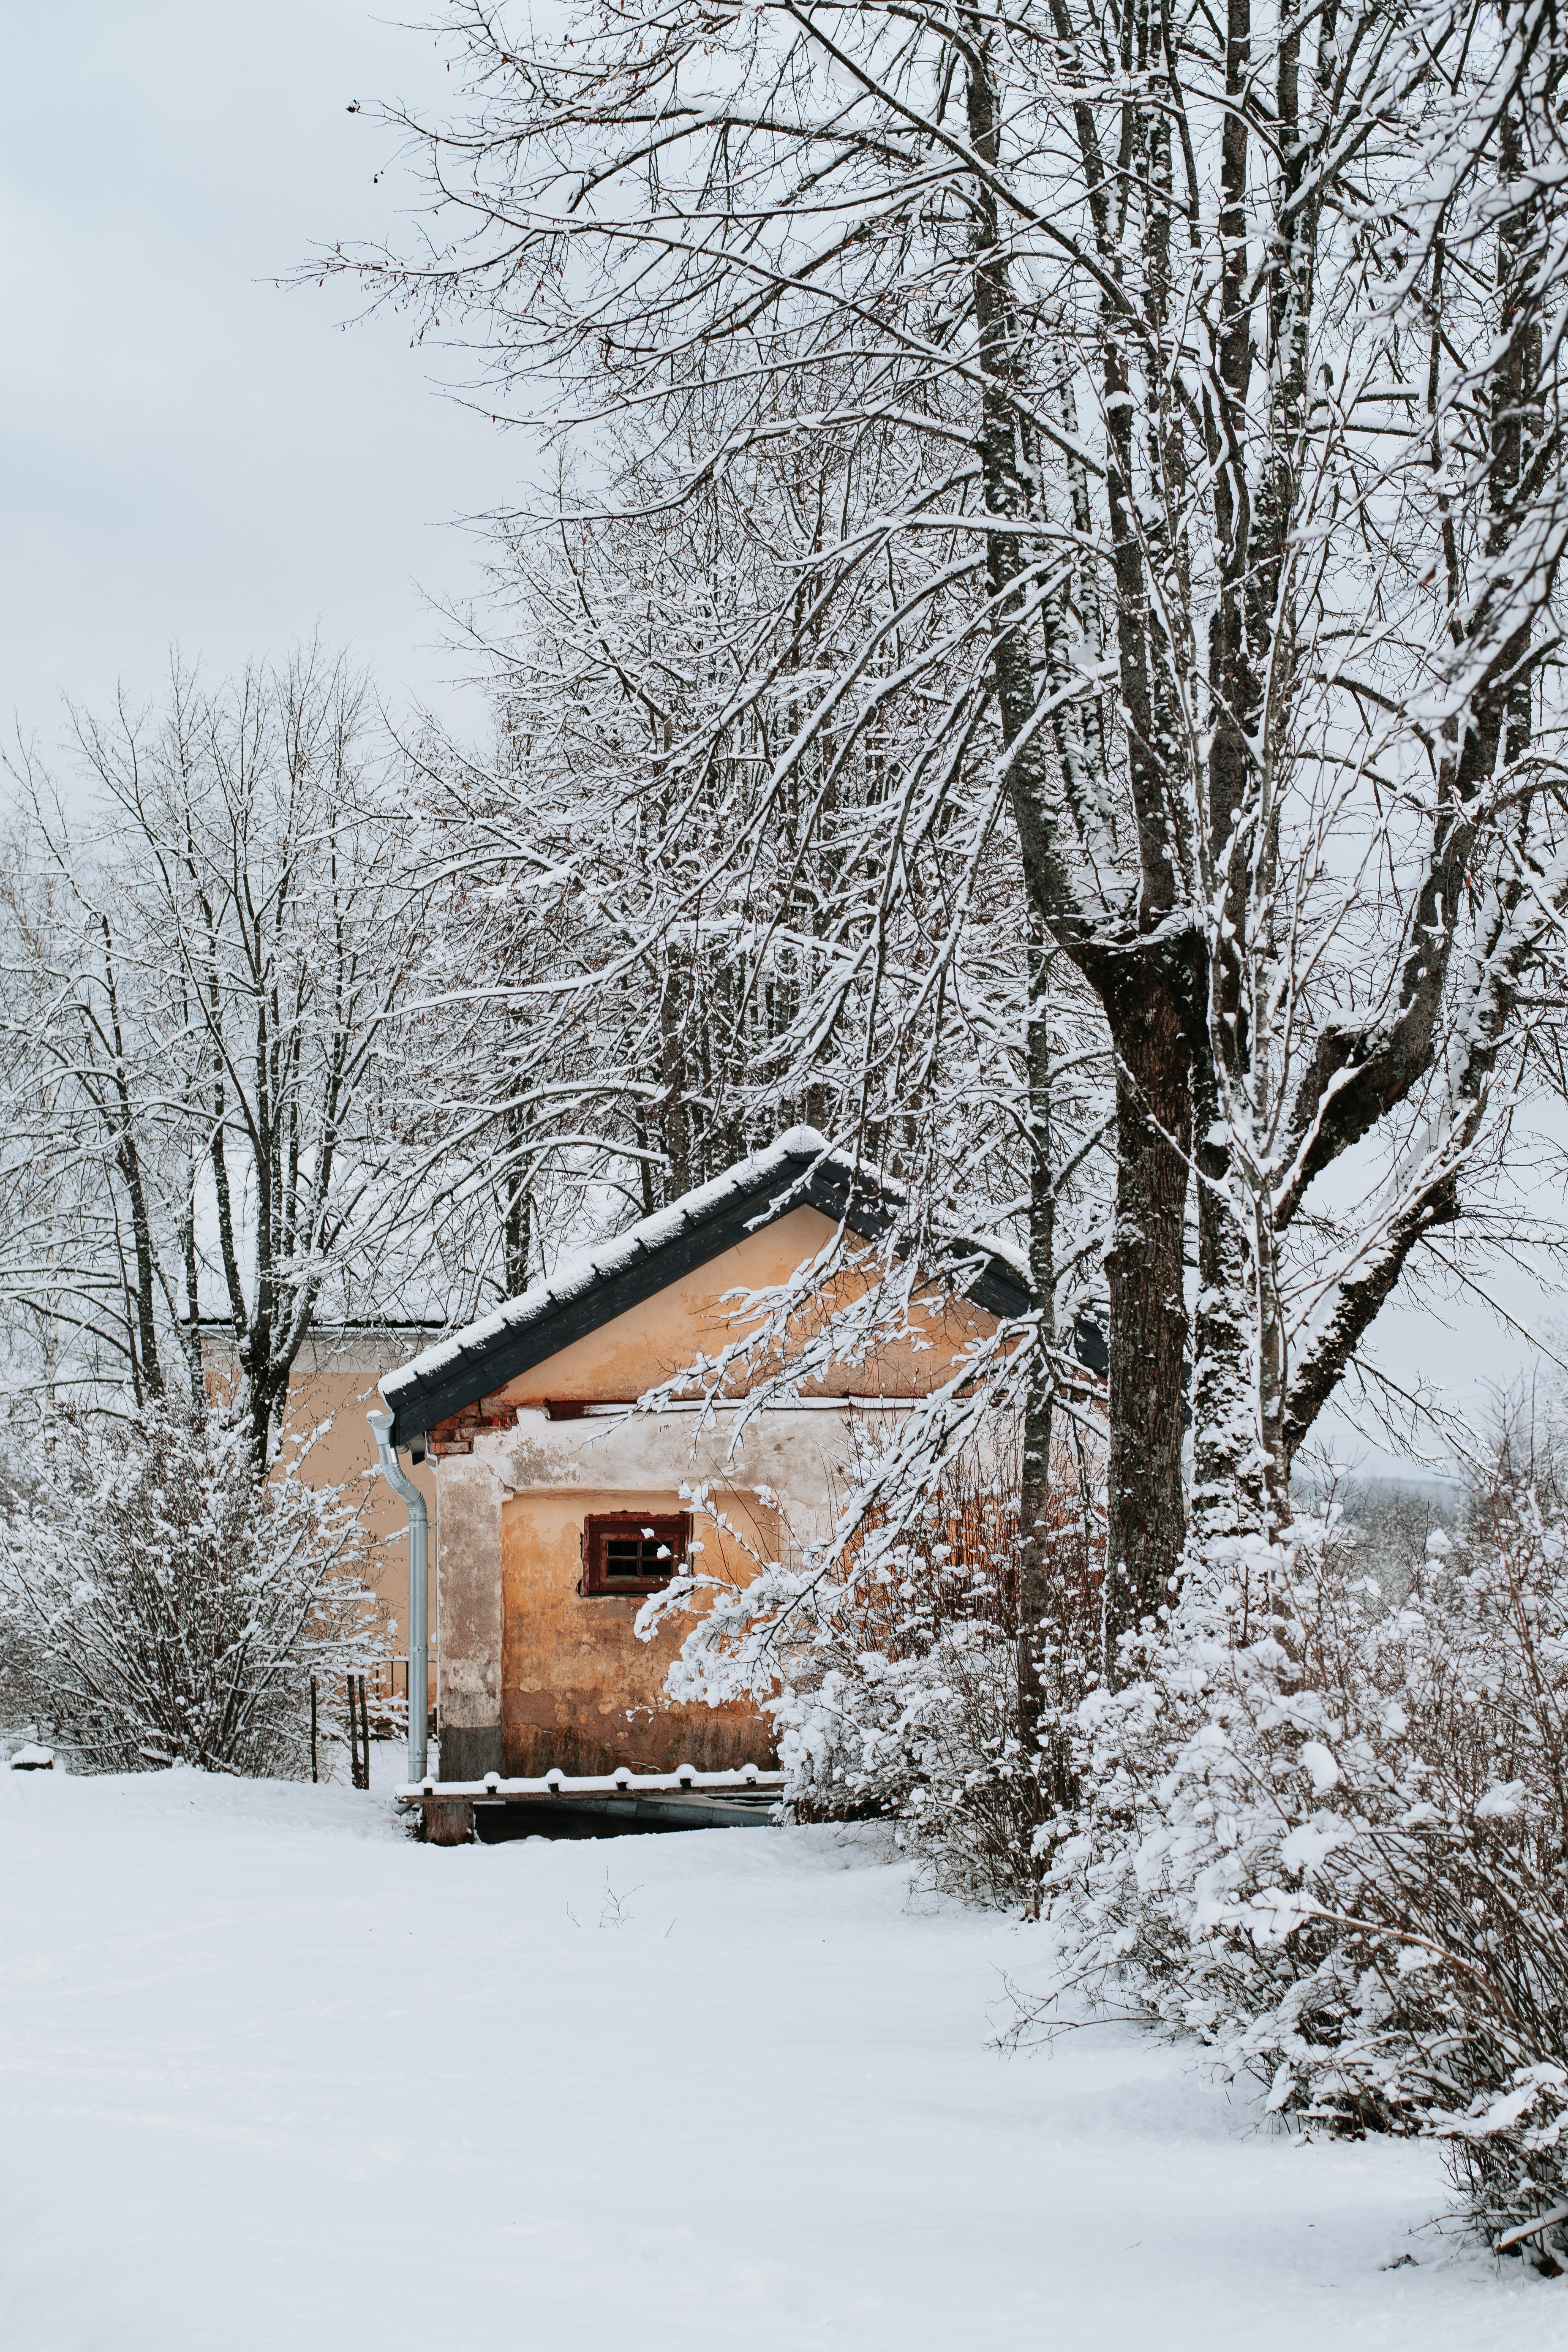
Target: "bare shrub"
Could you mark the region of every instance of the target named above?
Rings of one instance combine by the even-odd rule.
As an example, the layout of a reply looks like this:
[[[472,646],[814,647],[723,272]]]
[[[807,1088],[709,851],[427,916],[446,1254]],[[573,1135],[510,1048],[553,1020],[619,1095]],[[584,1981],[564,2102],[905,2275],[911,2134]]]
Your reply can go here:
[[[898,1840],[942,1886],[984,1902],[1037,1906],[1040,1874],[1036,1831],[1060,1808],[1055,1759],[1060,1731],[1091,1680],[1100,1639],[1100,1559],[1096,1519],[1085,1507],[1075,1463],[1064,1447],[1055,1460],[1050,1531],[1058,1620],[1033,1639],[1046,1683],[1038,1709],[1022,1707],[1017,1440],[1014,1436],[993,1462],[973,1446],[958,1456],[896,1544],[876,1550],[868,1569],[851,1560],[842,1580],[819,1596],[807,1633],[792,1649],[790,1683],[773,1703],[791,1801],[803,1819],[878,1814],[894,1820]]]
[[[0,1491],[0,1626],[12,1692],[80,1770],[136,1770],[181,1762],[216,1771],[300,1777],[309,1769],[310,1675],[337,1675],[374,1648],[374,1598],[359,1580],[357,1522],[334,1491],[311,1488],[289,1466],[258,1480],[246,1430],[215,1409],[149,1405],[132,1421],[64,1413],[13,1452]]]

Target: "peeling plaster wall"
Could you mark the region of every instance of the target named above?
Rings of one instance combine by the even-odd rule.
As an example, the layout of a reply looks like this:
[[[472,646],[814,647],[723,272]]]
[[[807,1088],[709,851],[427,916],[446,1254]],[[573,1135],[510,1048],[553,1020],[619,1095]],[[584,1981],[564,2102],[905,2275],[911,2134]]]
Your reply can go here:
[[[743,1540],[731,1538],[700,1517],[693,1533],[704,1548],[703,1566],[744,1583],[753,1571],[747,1547],[764,1559],[825,1528],[845,1461],[849,1416],[835,1407],[761,1414],[732,1447],[728,1412],[716,1429],[700,1430],[693,1412],[552,1422],[543,1411],[521,1409],[515,1428],[478,1436],[471,1454],[440,1462],[441,1770],[444,1778],[610,1769],[619,1763],[660,1769],[685,1759],[704,1769],[771,1760],[771,1727],[748,1707],[673,1707],[663,1697],[664,1680],[683,1635],[679,1621],[649,1644],[635,1637],[637,1599],[581,1593],[581,1535],[587,1517],[626,1509],[672,1515],[689,1507],[679,1489],[704,1484]]]
[[[683,1486],[708,1485],[727,1497],[772,1488],[795,1534],[805,1540],[819,1532],[830,1506],[830,1491],[844,1464],[850,1410],[832,1406],[760,1412],[737,1433],[733,1409],[720,1410],[706,1427],[696,1412],[637,1412],[553,1422],[542,1408],[518,1407],[514,1428],[486,1433],[476,1439],[471,1460],[489,1464],[495,1479],[506,1489],[654,1490],[669,1494]],[[443,1508],[448,1465],[441,1465]]]
[[[440,1465],[437,1559],[438,1706],[441,1774],[447,1779],[471,1779],[501,1769],[501,1489],[489,1463],[472,1457],[454,1457]]]
[[[637,1599],[579,1593],[581,1534],[586,1517],[617,1510],[680,1511],[682,1487],[702,1486],[764,1559],[826,1529],[846,1481],[854,1417],[879,1412],[849,1398],[910,1398],[949,1378],[966,1339],[994,1327],[982,1310],[950,1306],[932,1313],[931,1345],[900,1341],[863,1366],[836,1370],[831,1397],[759,1413],[740,1434],[731,1408],[706,1423],[694,1410],[552,1420],[546,1403],[623,1402],[643,1394],[735,1334],[724,1292],[780,1284],[823,1245],[834,1229],[817,1211],[802,1208],[484,1399],[486,1423],[460,1439],[469,1451],[437,1454],[440,1765],[442,1778],[658,1766],[688,1760],[705,1769],[770,1758],[770,1725],[746,1707],[671,1707],[663,1696],[664,1677],[682,1639],[679,1622],[648,1645],[636,1640]],[[721,1537],[700,1517],[696,1531],[713,1564],[742,1582],[752,1571],[744,1545]]]
[[[510,1774],[537,1774],[554,1767],[576,1772],[605,1772],[624,1763],[637,1769],[667,1769],[684,1760],[701,1769],[722,1769],[773,1759],[771,1726],[750,1706],[674,1707],[663,1696],[664,1681],[685,1631],[678,1622],[649,1643],[637,1641],[634,1630],[639,1598],[583,1594],[580,1540],[584,1515],[628,1510],[674,1514],[683,1507],[674,1490],[616,1488],[521,1495],[504,1507],[502,1538],[504,1633],[502,1691],[502,1769]],[[703,1528],[703,1567],[746,1581],[751,1566],[741,1549]],[[749,1497],[754,1534],[772,1550],[772,1517]]]

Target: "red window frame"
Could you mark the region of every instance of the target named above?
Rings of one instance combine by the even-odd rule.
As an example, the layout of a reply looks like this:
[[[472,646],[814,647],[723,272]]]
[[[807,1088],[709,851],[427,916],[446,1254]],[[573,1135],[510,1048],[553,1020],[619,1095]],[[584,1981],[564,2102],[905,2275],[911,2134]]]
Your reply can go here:
[[[689,1515],[624,1513],[591,1516],[584,1520],[582,1541],[584,1570],[581,1589],[585,1597],[644,1596],[662,1590],[688,1563],[692,1540]],[[636,1538],[646,1559],[647,1552],[661,1545],[668,1549],[669,1564],[663,1573],[633,1575],[611,1572],[611,1545],[622,1545]]]

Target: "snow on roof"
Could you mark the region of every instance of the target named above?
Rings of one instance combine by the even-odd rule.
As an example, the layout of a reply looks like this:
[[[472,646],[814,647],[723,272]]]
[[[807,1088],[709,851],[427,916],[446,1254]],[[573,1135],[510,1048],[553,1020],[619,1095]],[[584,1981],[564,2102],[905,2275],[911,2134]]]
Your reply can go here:
[[[723,1173],[643,1219],[613,1239],[563,1260],[553,1273],[456,1333],[425,1349],[380,1381],[380,1388],[387,1402],[430,1386],[500,1340],[546,1318],[707,1220],[731,1202],[777,1184],[780,1191],[793,1190],[807,1169],[824,1164],[844,1179],[857,1173],[853,1161],[831,1151],[825,1137],[807,1125],[784,1130],[771,1146],[739,1161]]]

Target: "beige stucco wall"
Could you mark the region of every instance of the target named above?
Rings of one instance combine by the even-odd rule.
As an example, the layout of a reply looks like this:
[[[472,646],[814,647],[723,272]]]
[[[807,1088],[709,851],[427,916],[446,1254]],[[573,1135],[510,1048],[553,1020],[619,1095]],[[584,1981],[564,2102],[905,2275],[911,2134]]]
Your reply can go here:
[[[674,1628],[648,1645],[635,1637],[636,1601],[579,1592],[579,1538],[587,1517],[618,1510],[683,1511],[682,1487],[704,1486],[744,1540],[728,1541],[698,1515],[703,1569],[744,1583],[787,1538],[806,1538],[824,1527],[845,1459],[850,1407],[831,1406],[758,1413],[739,1435],[732,1408],[707,1428],[694,1411],[552,1421],[542,1408],[518,1407],[513,1427],[481,1433],[469,1454],[443,1456],[438,1465],[439,1709],[442,1777],[473,1779],[489,1770],[603,1769],[609,1753],[632,1764],[763,1760],[768,1742],[748,1710],[671,1709],[662,1697],[663,1679],[681,1637]]]
[[[310,1444],[302,1461],[303,1474],[314,1483],[338,1486],[359,1510],[366,1541],[365,1574],[386,1612],[393,1654],[406,1656],[408,1579],[406,1510],[379,1474],[367,1413],[383,1406],[378,1385],[381,1374],[407,1359],[407,1335],[392,1330],[322,1333],[307,1338],[296,1363],[289,1392],[284,1437],[286,1450]],[[209,1384],[216,1391],[233,1379],[233,1345],[221,1337],[203,1334]],[[431,1464],[409,1472],[425,1495],[434,1526],[437,1487]],[[435,1697],[435,1668],[432,1661],[430,1697]]]
[[[555,1398],[632,1400],[690,1366],[700,1354],[712,1357],[743,1333],[738,1303],[725,1295],[783,1286],[834,1240],[837,1228],[813,1207],[800,1207],[519,1377],[499,1392],[508,1402],[530,1404]],[[883,1347],[872,1364],[837,1366],[807,1392],[816,1394],[910,1396],[947,1381],[967,1337],[994,1328],[994,1320],[977,1308],[943,1300],[928,1310],[929,1339],[906,1339]],[[856,1286],[842,1275],[835,1286],[846,1297]]]
[[[679,1513],[684,1506],[674,1489],[605,1487],[518,1495],[502,1508],[502,1770],[511,1774],[539,1774],[553,1767],[574,1772],[604,1772],[624,1763],[637,1769],[668,1769],[685,1760],[704,1770],[772,1760],[770,1726],[749,1706],[671,1708],[662,1693],[685,1627],[672,1626],[647,1643],[634,1635],[638,1597],[584,1593],[580,1542],[585,1515],[614,1512]],[[748,1582],[754,1570],[742,1549],[705,1525],[699,1529],[703,1569]],[[770,1555],[776,1543],[773,1516],[750,1496],[750,1525]]]
[[[587,1516],[621,1509],[679,1511],[681,1487],[702,1486],[763,1559],[826,1528],[846,1481],[854,1419],[883,1411],[871,1399],[909,1399],[950,1378],[966,1338],[994,1328],[983,1311],[946,1304],[931,1313],[928,1342],[898,1341],[858,1368],[839,1366],[800,1403],[756,1412],[745,1425],[732,1406],[708,1416],[689,1409],[576,1419],[551,1418],[550,1403],[633,1400],[722,1346],[737,1330],[724,1293],[781,1284],[824,1245],[836,1229],[816,1211],[802,1208],[523,1374],[486,1401],[488,1413],[510,1410],[513,1423],[476,1433],[470,1451],[440,1459],[437,1569],[443,1778],[605,1769],[614,1760],[644,1767],[763,1760],[768,1753],[767,1725],[745,1708],[671,1707],[661,1687],[682,1635],[679,1620],[648,1645],[635,1637],[636,1599],[579,1593],[581,1531]],[[700,1518],[704,1566],[744,1583],[755,1570],[744,1543],[725,1541]]]

